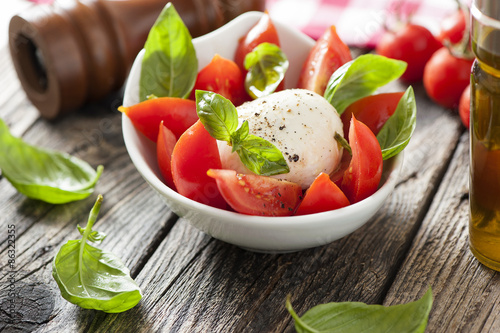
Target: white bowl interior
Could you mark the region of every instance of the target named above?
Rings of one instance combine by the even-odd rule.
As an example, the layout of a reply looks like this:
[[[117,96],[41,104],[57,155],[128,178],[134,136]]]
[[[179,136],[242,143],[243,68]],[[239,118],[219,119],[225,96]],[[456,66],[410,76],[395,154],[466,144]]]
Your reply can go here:
[[[360,202],[338,210],[304,216],[274,217],[248,216],[207,206],[184,197],[163,184],[157,163],[155,144],[135,129],[129,118],[123,115],[122,126],[125,144],[132,161],[142,176],[176,214],[184,218],[197,228],[216,238],[250,250],[262,252],[291,252],[327,244],[352,232],[368,221],[378,210],[394,188],[402,162],[402,154],[385,163],[381,188],[372,196]],[[200,69],[207,65],[216,53],[232,60],[238,40],[258,21],[263,13],[249,12],[242,15],[215,31],[193,40],[198,57]],[[278,32],[282,49],[288,57],[290,64],[286,77],[285,86],[290,88],[295,86],[303,63],[315,42],[302,33],[279,22],[274,22]],[[133,65],[125,88],[124,105],[129,106],[139,102],[139,82],[141,62],[144,54],[144,49],[138,55]]]

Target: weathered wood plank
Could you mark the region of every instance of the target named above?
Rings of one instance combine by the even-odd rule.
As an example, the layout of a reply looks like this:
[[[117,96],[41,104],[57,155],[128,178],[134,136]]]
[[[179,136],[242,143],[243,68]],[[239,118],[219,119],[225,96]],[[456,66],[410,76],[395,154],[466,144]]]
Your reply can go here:
[[[139,274],[137,279],[144,289],[145,296],[140,305],[124,314],[114,315],[97,315],[88,327],[90,331],[119,332],[131,328],[135,331],[203,332],[208,331],[282,331],[291,330],[292,322],[284,306],[286,295],[291,293],[293,306],[300,314],[316,304],[334,301],[361,301],[369,303],[381,303],[399,267],[406,255],[412,240],[417,231],[456,146],[462,129],[458,118],[450,113],[437,107],[425,97],[422,87],[417,87],[419,109],[418,130],[407,149],[400,182],[391,198],[371,222],[351,235],[329,245],[296,253],[279,255],[252,253],[202,235],[185,222],[176,224],[146,265]]]
[[[473,256],[468,247],[468,233],[469,207],[468,194],[469,138],[468,133],[464,133],[452,160],[451,164],[420,230],[417,235],[408,256],[387,296],[385,303],[392,304],[410,302],[423,295],[428,286],[433,287],[434,303],[428,325],[428,332],[500,332],[500,319],[498,315],[500,300],[500,274],[480,264]]]
[[[85,160],[94,166],[104,164],[105,170],[96,187],[96,192],[103,193],[105,199],[96,228],[109,235],[101,247],[120,256],[131,270],[133,277],[137,274],[177,219],[144,182],[131,162],[124,146],[121,131],[121,115],[115,110],[120,98],[114,95],[102,103],[90,106],[59,121],[49,122],[39,118],[37,110],[27,101],[11,69],[3,71],[16,89],[6,89],[0,92],[0,116],[8,122],[14,135],[21,135],[29,143],[47,148],[65,151]],[[85,331],[85,314],[95,315],[92,311],[84,311],[62,299],[51,275],[51,262],[59,247],[68,240],[78,238],[77,223],[84,226],[96,195],[81,201],[63,205],[52,205],[26,198],[20,194],[4,179],[0,179],[0,296],[0,331],[30,332],[40,328],[49,331]],[[7,264],[7,224],[16,225],[16,268],[12,271]],[[16,308],[13,324],[9,326],[6,308],[8,280],[11,276],[15,277]]]

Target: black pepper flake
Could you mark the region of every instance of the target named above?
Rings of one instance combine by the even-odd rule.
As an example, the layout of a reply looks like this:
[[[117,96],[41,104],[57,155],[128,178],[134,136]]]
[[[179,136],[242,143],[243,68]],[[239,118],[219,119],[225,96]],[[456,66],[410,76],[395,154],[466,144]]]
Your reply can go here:
[[[257,113],[256,111],[255,115],[256,117],[260,116],[260,113]]]
[[[282,126],[281,127],[280,125],[279,130],[283,130],[286,126],[284,125]]]
[[[285,208],[285,204],[283,203],[281,203],[281,208]]]
[[[297,162],[299,160],[299,156],[296,154],[293,155],[288,157],[289,161],[292,162]]]

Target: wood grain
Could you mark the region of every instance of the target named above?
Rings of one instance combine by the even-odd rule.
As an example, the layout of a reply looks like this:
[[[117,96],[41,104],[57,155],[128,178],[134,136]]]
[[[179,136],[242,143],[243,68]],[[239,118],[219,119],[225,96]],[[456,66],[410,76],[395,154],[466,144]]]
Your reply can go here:
[[[469,134],[464,132],[454,155],[449,168],[409,252],[409,254],[401,268],[384,302],[388,304],[406,303],[423,295],[428,287],[432,287],[434,302],[428,325],[428,332],[500,332],[500,319],[498,315],[500,300],[500,274],[480,264],[469,251],[468,236],[469,203],[468,198]]]

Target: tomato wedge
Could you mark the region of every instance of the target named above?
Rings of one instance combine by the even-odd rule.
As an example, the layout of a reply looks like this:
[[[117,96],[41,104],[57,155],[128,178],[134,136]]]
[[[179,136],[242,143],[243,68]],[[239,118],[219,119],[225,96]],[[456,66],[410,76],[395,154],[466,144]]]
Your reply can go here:
[[[352,59],[349,47],[338,37],[335,26],[330,26],[317,41],[304,63],[298,80],[297,88],[307,89],[323,95],[329,80],[334,71],[344,64]]]
[[[230,100],[236,107],[249,99],[244,86],[244,76],[240,68],[231,60],[224,58],[217,54],[216,54],[208,65],[203,68],[198,74],[194,88],[190,98],[195,99],[195,95],[194,94],[196,90],[203,90],[215,92]]]
[[[218,188],[215,180],[207,175],[207,171],[211,168],[221,168],[221,164],[217,144],[215,139],[211,137],[204,127],[200,120],[182,134],[176,144],[172,153],[171,163],[173,180],[179,194],[196,201],[202,203],[219,208],[226,208],[227,205]]]
[[[304,197],[297,210],[295,215],[302,215],[318,213],[338,209],[349,205],[349,201],[345,195],[335,183],[330,180],[328,174],[324,173],[320,173],[307,190]]]
[[[209,169],[207,175],[216,180],[218,188],[229,205],[237,212],[250,215],[279,216],[289,216],[293,214],[300,201],[302,193],[301,186],[292,182],[284,181],[269,177],[250,174],[237,174],[235,170],[217,169]]]
[[[157,159],[160,171],[166,183],[170,188],[175,189],[175,185],[173,179],[171,167],[171,159],[173,150],[177,140],[174,134],[161,121],[159,131],[157,142]]]
[[[349,133],[349,140],[352,152],[352,158],[349,167],[344,174],[341,186],[342,190],[351,203],[356,203],[372,195],[377,189],[382,175],[383,161],[381,149],[376,137],[370,129],[366,125],[359,121],[353,116],[351,121]]]
[[[118,110],[126,114],[138,130],[151,140],[156,142],[158,137],[160,123],[164,120],[164,125],[168,127],[178,139],[181,134],[198,120],[196,109],[196,104],[193,100],[171,97],[160,97],[147,100],[129,107],[120,106]]]
[[[237,48],[235,52],[235,62],[245,74],[246,70],[244,66],[244,62],[245,56],[253,50],[257,46],[262,43],[266,42],[274,44],[280,46],[278,34],[276,29],[267,11],[262,15],[260,20],[248,31],[246,35],[239,39]]]
[[[347,170],[350,164],[352,157],[350,153],[344,149],[342,157],[337,169],[330,174],[330,179],[339,187],[341,187],[342,180],[346,170]]]
[[[405,92],[396,92],[394,93],[383,93],[362,98],[350,105],[341,116],[342,119],[345,137],[348,135],[350,126],[351,116],[355,115],[356,119],[368,126],[376,136],[387,120],[395,111],[400,100],[404,93]]]

